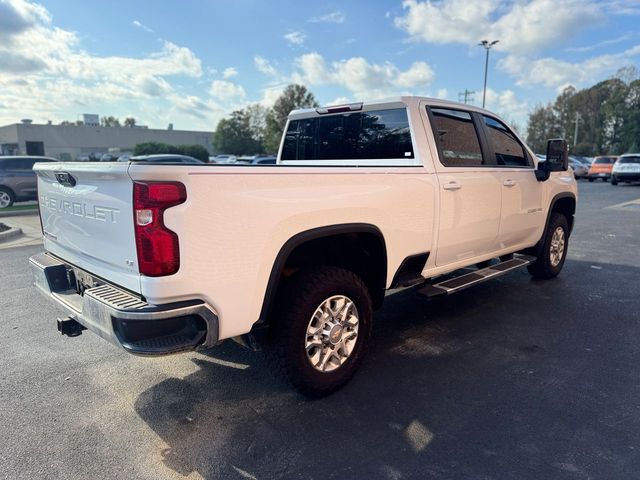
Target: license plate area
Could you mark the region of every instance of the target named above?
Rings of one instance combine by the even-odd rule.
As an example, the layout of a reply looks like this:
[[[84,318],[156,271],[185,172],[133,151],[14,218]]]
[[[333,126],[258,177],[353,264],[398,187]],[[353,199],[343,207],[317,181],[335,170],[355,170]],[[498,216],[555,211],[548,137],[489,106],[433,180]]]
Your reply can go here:
[[[103,285],[104,283],[87,272],[71,266],[67,266],[67,277],[70,289],[72,289],[81,296],[84,296],[85,290],[95,287]]]

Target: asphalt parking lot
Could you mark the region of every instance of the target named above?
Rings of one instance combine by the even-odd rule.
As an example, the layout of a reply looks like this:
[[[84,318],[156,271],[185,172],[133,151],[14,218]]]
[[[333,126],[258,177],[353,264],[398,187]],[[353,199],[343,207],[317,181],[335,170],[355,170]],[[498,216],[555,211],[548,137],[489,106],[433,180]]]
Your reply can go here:
[[[26,259],[42,249],[37,245],[0,250],[0,306],[2,331],[0,346],[0,477],[15,479],[49,478],[54,479],[119,478],[123,479],[310,478],[556,479],[640,478],[640,203],[617,206],[640,198],[640,187],[581,182],[577,221],[564,270],[556,281],[533,281],[524,270],[437,301],[429,301],[409,290],[391,296],[376,317],[373,348],[362,369],[345,389],[324,400],[309,401],[273,379],[261,357],[230,342],[208,352],[153,359],[132,357],[89,333],[71,340],[57,335],[54,318],[62,314],[32,288]]]

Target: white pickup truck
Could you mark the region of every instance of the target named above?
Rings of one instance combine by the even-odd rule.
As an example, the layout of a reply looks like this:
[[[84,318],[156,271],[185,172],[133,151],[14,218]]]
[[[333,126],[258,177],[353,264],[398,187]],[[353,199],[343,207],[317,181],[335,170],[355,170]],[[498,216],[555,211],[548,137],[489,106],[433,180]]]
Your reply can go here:
[[[399,97],[375,102],[294,111],[289,115],[276,166],[142,164],[138,163],[53,163],[36,165],[45,252],[30,258],[37,287],[65,309],[69,317],[58,319],[58,330],[73,337],[88,329],[135,355],[162,355],[212,346],[231,337],[246,345],[263,347],[292,384],[306,395],[322,396],[346,384],[362,361],[372,331],[372,311],[382,305],[387,290],[417,285],[425,295],[446,295],[526,265],[534,277],[553,278],[563,268],[576,207],[577,187],[567,164],[566,142],[550,139],[546,162],[541,162],[506,123],[488,111],[466,105],[419,97]]]

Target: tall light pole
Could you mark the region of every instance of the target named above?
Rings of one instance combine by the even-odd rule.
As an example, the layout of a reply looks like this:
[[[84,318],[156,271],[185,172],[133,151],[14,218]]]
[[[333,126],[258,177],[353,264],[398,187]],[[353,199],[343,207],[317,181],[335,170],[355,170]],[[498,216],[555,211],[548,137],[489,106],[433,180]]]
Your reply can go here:
[[[493,46],[499,42],[499,40],[495,40],[491,42],[487,40],[483,40],[478,44],[486,49],[486,56],[485,65],[484,80],[483,99],[482,106],[484,109],[485,105],[486,95],[487,81],[488,67],[489,51]]]

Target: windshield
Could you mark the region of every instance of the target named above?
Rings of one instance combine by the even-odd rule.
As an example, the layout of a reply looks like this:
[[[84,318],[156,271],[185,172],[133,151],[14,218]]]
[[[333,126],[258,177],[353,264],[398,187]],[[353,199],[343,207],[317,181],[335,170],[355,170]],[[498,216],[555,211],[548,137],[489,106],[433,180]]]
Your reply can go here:
[[[600,157],[595,160],[594,163],[599,164],[611,164],[615,162],[616,158],[614,157]]]
[[[618,161],[618,163],[623,164],[627,163],[628,164],[633,163],[635,164],[640,163],[640,154],[639,156],[635,156],[623,157]]]

